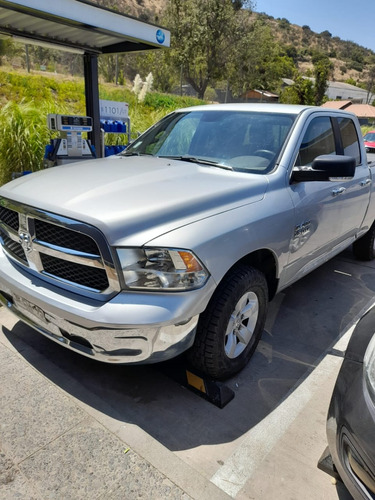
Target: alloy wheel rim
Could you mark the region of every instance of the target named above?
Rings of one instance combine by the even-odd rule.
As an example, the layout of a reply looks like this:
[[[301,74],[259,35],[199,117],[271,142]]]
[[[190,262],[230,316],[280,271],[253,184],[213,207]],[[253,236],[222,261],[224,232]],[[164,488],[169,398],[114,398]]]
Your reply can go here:
[[[234,359],[241,355],[253,338],[255,328],[259,314],[259,303],[257,295],[253,292],[247,292],[238,301],[230,317],[225,336],[225,352],[229,359]]]

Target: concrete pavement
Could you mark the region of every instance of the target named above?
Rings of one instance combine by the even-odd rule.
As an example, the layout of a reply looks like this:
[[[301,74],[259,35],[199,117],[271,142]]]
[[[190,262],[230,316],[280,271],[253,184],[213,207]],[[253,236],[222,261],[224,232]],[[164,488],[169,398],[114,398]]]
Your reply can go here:
[[[249,366],[226,384],[235,392],[235,397],[224,409],[219,409],[171,380],[156,366],[119,367],[101,364],[79,356],[44,338],[19,322],[4,308],[0,309],[0,439],[0,499],[151,499],[267,499],[348,499],[344,488],[332,485],[330,478],[315,467],[326,445],[325,420],[331,393],[353,325],[374,299],[375,279],[375,264],[355,261],[348,250],[278,295],[272,303],[263,338]]]

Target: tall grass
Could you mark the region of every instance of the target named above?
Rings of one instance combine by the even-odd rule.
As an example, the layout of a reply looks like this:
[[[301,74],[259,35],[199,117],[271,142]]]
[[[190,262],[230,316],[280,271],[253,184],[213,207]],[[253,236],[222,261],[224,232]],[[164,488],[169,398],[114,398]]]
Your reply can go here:
[[[0,184],[10,181],[13,173],[25,171],[34,171],[39,170],[42,166],[45,145],[49,142],[49,132],[46,126],[46,116],[41,110],[30,103],[22,102],[20,104],[10,101],[0,110]]]

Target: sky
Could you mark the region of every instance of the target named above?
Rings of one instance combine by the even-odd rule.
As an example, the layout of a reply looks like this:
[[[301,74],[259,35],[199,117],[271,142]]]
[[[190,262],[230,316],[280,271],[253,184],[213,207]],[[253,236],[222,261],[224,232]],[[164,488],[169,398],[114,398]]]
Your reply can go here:
[[[310,27],[312,31],[319,33],[323,31],[328,30],[333,36],[338,36],[343,40],[355,42],[360,45],[375,51],[375,31],[374,27],[375,19],[375,1],[371,0],[364,2],[350,0],[254,0],[255,5],[253,10],[256,12],[263,12],[275,18],[285,18],[293,24],[301,26],[306,25]]]

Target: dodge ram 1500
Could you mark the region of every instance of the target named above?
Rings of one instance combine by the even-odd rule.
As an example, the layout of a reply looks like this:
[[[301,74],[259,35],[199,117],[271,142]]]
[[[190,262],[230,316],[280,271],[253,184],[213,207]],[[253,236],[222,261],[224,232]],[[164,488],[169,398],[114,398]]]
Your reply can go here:
[[[374,259],[375,211],[373,173],[367,159],[358,120],[350,113],[326,108],[263,104],[234,104],[192,107],[171,113],[143,134],[118,156],[50,168],[16,179],[0,188],[0,300],[22,320],[42,334],[81,354],[109,363],[152,363],[174,357],[185,351],[190,365],[214,378],[223,379],[233,375],[245,366],[255,349],[264,328],[268,302],[277,293],[352,244],[357,258]]]

